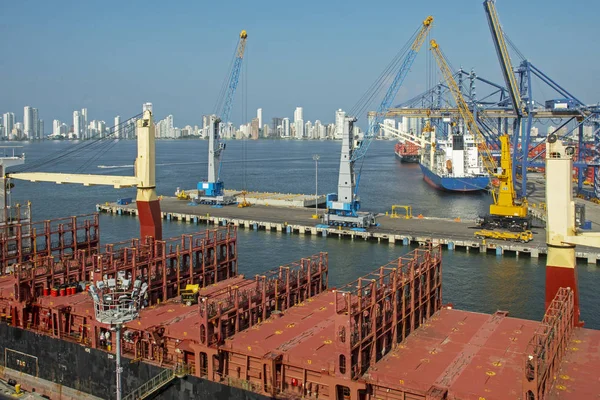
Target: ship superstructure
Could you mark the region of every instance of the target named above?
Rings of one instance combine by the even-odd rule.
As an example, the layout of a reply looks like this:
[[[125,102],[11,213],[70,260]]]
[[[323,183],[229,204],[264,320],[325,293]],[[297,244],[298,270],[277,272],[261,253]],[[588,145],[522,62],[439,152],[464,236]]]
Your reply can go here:
[[[421,157],[420,164],[424,180],[437,189],[448,191],[467,192],[483,190],[488,186],[490,179],[481,164],[478,147],[473,135],[468,132],[463,133],[457,132],[448,135],[445,139],[437,141],[424,147]]]

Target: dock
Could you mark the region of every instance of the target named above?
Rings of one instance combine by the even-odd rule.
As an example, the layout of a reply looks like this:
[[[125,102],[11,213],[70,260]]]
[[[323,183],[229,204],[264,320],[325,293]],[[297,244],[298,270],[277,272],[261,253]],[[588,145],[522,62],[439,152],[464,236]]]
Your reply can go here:
[[[288,193],[270,192],[258,192],[254,191],[246,192],[244,197],[244,191],[229,189],[225,189],[224,192],[225,196],[234,196],[239,204],[245,199],[246,202],[252,205],[274,206],[300,208],[315,207],[315,201],[319,205],[324,205],[326,202],[326,195],[313,195]],[[198,196],[198,190],[184,190],[188,194],[193,198]]]
[[[161,197],[161,215],[164,220],[221,226],[230,224],[245,229],[288,234],[311,235],[340,239],[375,241],[379,243],[408,246],[429,243],[438,244],[451,251],[457,250],[498,256],[507,255],[537,258],[547,255],[547,248],[545,242],[546,233],[544,228],[535,228],[534,240],[528,243],[509,242],[474,238],[475,221],[467,220],[422,217],[409,219],[392,217],[388,215],[378,215],[379,226],[364,232],[341,228],[323,226],[320,220],[313,218],[314,209],[259,205],[243,208],[232,206],[216,208],[206,205],[190,206],[186,200],[179,200],[174,197]],[[115,202],[97,205],[97,211],[111,214],[137,216],[137,211],[135,203],[120,205]],[[597,265],[600,255],[597,249],[577,246],[577,260]]]

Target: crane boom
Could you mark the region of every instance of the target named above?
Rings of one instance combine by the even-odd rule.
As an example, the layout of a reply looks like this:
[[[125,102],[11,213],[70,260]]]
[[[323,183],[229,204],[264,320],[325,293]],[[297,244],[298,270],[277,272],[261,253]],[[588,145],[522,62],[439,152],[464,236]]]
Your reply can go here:
[[[454,98],[458,111],[466,125],[467,129],[474,135],[482,153],[480,153],[483,165],[486,171],[491,176],[495,175],[496,163],[487,144],[484,136],[480,130],[453,76],[453,74],[439,46],[435,40],[431,40],[430,44],[430,48],[446,82],[448,87]]]
[[[227,93],[223,110],[221,114],[221,120],[225,123],[229,122],[235,92],[239,81],[239,77],[247,39],[247,32],[243,29],[240,34],[240,38],[236,49],[236,53],[234,63],[228,85]]]
[[[390,107],[410,69],[433,23],[433,17],[429,16],[423,21],[422,26],[417,35],[400,68],[394,78],[377,110],[374,118],[369,123],[367,133],[359,147],[352,152],[351,161],[355,161],[364,157],[372,141],[377,135],[379,131],[379,127],[384,117],[385,113]]]
[[[371,143],[379,131],[379,126],[387,110],[391,105],[411,67],[417,54],[423,43],[433,23],[433,16],[428,16],[423,22],[412,44],[378,108],[375,116],[369,123],[369,127],[362,141],[355,141],[353,133],[354,123],[357,118],[344,116],[342,124],[342,147],[338,180],[338,192],[327,194],[327,211],[324,215],[324,221],[329,225],[347,226],[353,228],[364,229],[375,225],[375,216],[371,213],[360,212],[360,200],[358,194],[358,190],[360,179],[360,173],[355,174],[354,163],[358,160],[364,158]]]
[[[513,68],[508,50],[495,6],[495,0],[485,0],[483,4],[485,9],[488,22],[503,74],[512,102],[515,113],[519,116],[523,116],[523,106],[519,87]]]
[[[236,48],[233,65],[229,76],[223,109],[219,111],[220,105],[220,100],[216,108],[219,115],[209,115],[208,132],[209,143],[208,148],[208,177],[206,181],[199,182],[197,186],[198,190],[198,196],[197,200],[204,204],[221,205],[232,204],[235,202],[235,198],[231,196],[226,196],[224,190],[224,184],[220,177],[222,162],[222,153],[225,148],[225,144],[220,142],[219,137],[221,132],[220,128],[229,122],[234,97],[238,83],[244,54],[248,35],[246,31],[242,30],[239,36],[239,40]]]

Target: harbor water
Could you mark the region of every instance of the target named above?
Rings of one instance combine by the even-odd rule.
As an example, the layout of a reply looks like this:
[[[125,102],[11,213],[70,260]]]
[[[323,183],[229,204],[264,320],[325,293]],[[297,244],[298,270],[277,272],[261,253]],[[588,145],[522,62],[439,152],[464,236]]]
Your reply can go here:
[[[545,259],[535,260],[528,257],[495,256],[444,251],[443,264],[443,299],[457,308],[472,311],[490,313],[500,310],[508,310],[511,316],[538,320],[542,318],[544,309]],[[229,141],[224,154],[221,175],[227,188],[271,192],[315,194],[315,162],[312,155],[318,154],[318,193],[336,192],[340,142],[330,141],[304,141],[260,140],[256,141]],[[414,215],[470,219],[486,212],[491,199],[486,193],[467,194],[445,193],[437,191],[424,182],[418,164],[401,164],[394,156],[394,141],[374,141],[364,162],[357,162],[355,169],[361,173],[359,193],[363,209],[378,212],[388,212],[393,204],[412,205]],[[239,229],[238,233],[239,267],[241,273],[250,276],[320,251],[329,252],[330,286],[340,286],[402,255],[411,249],[399,245],[308,236],[299,236]],[[47,141],[21,144],[26,155],[26,168],[46,160],[50,161],[34,171],[132,175],[136,149],[136,141],[89,145],[74,142]],[[40,220],[94,212],[96,204],[127,197],[135,197],[135,189],[117,189],[99,186],[61,185],[15,181],[12,197],[15,202],[32,201],[33,220]],[[207,142],[202,140],[166,140],[156,142],[158,195],[173,195],[177,187],[191,189],[207,175]],[[600,329],[600,292],[595,289],[600,279],[600,266],[580,264],[578,268],[582,319],[586,322],[586,327]],[[139,234],[137,220],[131,217],[102,214],[100,219],[102,243],[124,240]],[[201,230],[205,226],[164,221],[164,237]],[[60,155],[72,150],[74,145],[80,148],[73,156],[51,161],[50,155]]]

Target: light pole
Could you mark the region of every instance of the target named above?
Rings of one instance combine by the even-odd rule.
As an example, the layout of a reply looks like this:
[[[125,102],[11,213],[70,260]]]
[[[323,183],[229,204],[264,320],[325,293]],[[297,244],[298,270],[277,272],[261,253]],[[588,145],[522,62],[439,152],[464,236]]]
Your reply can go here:
[[[319,154],[315,154],[313,155],[313,159],[315,162],[315,215],[313,215],[313,219],[318,219],[318,160],[320,159],[320,155]]]

